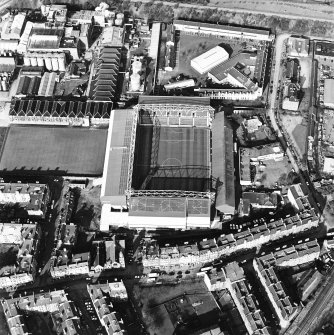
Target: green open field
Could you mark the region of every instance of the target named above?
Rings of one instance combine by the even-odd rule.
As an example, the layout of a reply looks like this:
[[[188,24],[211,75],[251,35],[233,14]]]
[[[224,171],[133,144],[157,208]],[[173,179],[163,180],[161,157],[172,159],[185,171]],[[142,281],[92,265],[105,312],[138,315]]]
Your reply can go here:
[[[64,127],[24,126],[12,126],[9,131],[3,152],[0,162],[0,170],[10,172],[19,170],[28,173],[40,173],[44,172],[65,175],[81,175],[98,176],[102,175],[104,161],[107,133],[107,129],[89,129]]]
[[[299,148],[301,153],[304,155],[306,151],[306,143],[308,131],[307,125],[301,124],[297,125],[296,126],[292,132],[292,133]]]

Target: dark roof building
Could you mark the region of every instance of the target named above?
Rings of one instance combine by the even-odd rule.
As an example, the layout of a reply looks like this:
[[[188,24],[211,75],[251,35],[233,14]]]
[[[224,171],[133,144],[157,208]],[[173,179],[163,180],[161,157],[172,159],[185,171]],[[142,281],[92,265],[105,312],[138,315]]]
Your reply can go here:
[[[114,101],[117,96],[118,92],[117,88],[118,76],[121,55],[120,48],[112,47],[105,47],[101,49],[99,59],[95,66],[95,73],[92,80],[90,96],[95,101]]]
[[[233,129],[229,122],[225,117],[224,113],[221,112],[216,114],[212,124],[212,165],[213,187],[216,187],[216,208],[219,212],[227,214],[234,214],[235,208],[235,196],[234,173],[233,135]]]

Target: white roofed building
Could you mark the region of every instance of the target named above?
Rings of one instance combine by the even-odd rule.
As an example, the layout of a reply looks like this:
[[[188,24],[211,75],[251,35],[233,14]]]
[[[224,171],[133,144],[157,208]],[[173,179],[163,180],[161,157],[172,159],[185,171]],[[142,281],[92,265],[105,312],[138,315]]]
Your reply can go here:
[[[334,174],[334,158],[330,157],[324,157],[324,161],[323,170],[324,173],[333,174]]]
[[[309,53],[309,39],[298,37],[290,37],[288,40],[289,54],[290,56],[295,57],[307,57]]]
[[[334,79],[325,79],[324,86],[324,104],[325,106],[330,108],[334,108]]]
[[[228,60],[229,59],[229,55],[224,48],[220,47],[221,46],[216,46],[197,57],[191,60],[191,67],[198,72],[198,73],[203,74],[209,71],[216,66]]]

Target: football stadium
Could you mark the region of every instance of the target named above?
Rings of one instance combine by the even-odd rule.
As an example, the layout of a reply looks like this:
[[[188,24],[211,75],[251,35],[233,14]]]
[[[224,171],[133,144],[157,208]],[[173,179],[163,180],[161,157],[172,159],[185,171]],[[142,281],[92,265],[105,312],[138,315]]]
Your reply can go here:
[[[141,96],[138,105],[132,110],[112,110],[108,134],[101,198],[103,204],[101,220],[101,230],[109,230],[109,226],[125,226],[138,229],[144,228],[148,229],[167,228],[182,229],[211,228],[211,209],[217,200],[226,203],[225,182],[219,182],[219,192],[224,193],[223,196],[216,194],[217,179],[221,181],[225,171],[225,164],[221,163],[225,151],[230,150],[233,158],[233,138],[228,142],[232,145],[223,145],[213,160],[212,151],[212,124],[214,120],[214,110],[210,105],[210,98]],[[219,117],[218,127],[224,135],[224,118]],[[231,211],[234,212],[234,188],[231,194]],[[232,164],[232,184],[234,177],[234,168]],[[218,141],[221,135],[216,131]],[[217,165],[213,170],[212,164]],[[230,208],[225,206],[225,210]]]

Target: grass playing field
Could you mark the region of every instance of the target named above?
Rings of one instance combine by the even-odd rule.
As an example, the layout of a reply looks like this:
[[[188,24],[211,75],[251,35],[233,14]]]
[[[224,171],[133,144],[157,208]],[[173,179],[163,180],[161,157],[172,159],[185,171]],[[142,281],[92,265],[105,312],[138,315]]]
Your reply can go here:
[[[150,174],[151,176],[150,181],[145,185],[144,189],[153,189],[157,190],[161,189],[176,190],[207,191],[210,174],[210,130],[206,128],[166,127],[139,126],[137,129],[137,146],[135,156],[133,186],[136,190],[141,188],[146,177]]]
[[[12,126],[9,131],[0,162],[0,171],[9,171],[22,170],[28,173],[41,172],[55,173],[65,175],[86,175],[95,176],[102,175],[104,161],[107,133],[107,129],[89,129],[62,127],[24,126]]]

